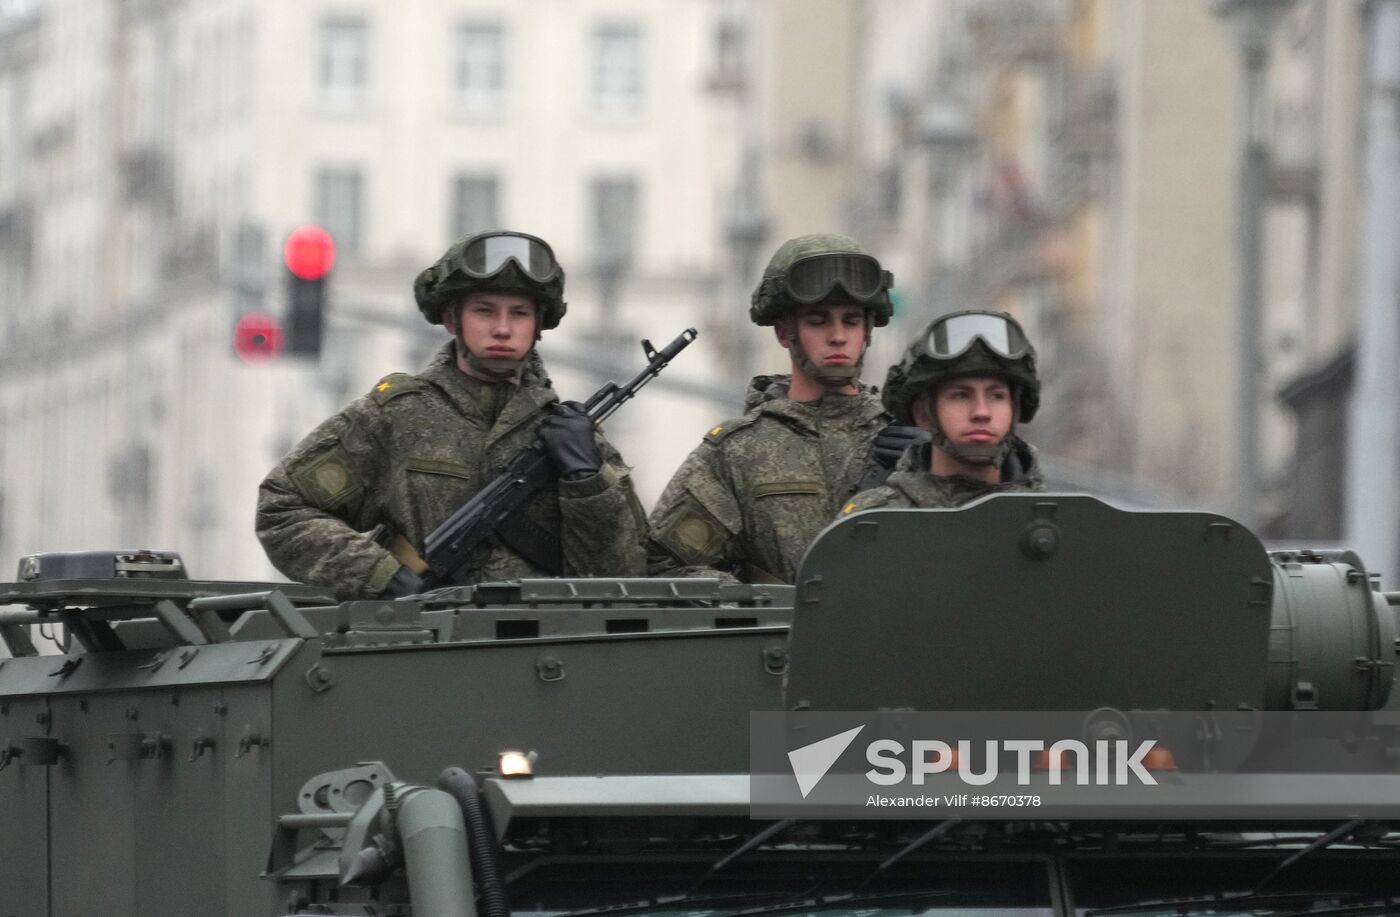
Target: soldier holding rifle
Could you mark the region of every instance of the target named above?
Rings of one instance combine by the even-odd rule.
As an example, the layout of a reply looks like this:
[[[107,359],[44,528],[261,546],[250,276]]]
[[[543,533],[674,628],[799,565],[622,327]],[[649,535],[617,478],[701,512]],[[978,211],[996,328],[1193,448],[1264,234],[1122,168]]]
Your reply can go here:
[[[833,234],[808,234],[788,240],[775,252],[752,299],[751,317],[756,324],[774,327],[777,343],[788,352],[791,375],[756,377],[751,384],[747,415],[713,426],[673,476],[652,513],[649,564],[653,575],[717,576],[749,582],[792,583],[805,549],[854,493],[882,482],[906,447],[926,437],[916,428],[892,423],[877,394],[859,380],[872,329],[890,321],[892,276],[852,238]]]
[[[256,531],[273,564],[291,579],[334,588],[341,599],[412,594],[440,581],[421,559],[424,541],[445,520],[489,484],[522,452],[532,446],[547,459],[552,473],[513,511],[476,540],[458,568],[458,583],[552,575],[636,576],[645,573],[645,517],[622,460],[581,405],[559,402],[534,346],[543,330],[556,327],[565,313],[563,271],[546,242],[519,232],[487,232],[462,239],[415,279],[414,290],[419,309],[430,323],[444,325],[453,336],[422,374],[390,374],[365,395],[317,427],[263,480],[258,503]]]

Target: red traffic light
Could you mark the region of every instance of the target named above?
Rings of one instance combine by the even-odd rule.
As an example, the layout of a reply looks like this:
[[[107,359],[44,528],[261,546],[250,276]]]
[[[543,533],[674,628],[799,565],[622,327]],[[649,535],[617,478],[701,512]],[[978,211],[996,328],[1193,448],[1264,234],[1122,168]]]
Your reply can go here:
[[[322,279],[329,273],[335,261],[335,246],[331,235],[321,227],[308,224],[299,227],[289,234],[283,252],[285,266],[298,278],[310,281]]]
[[[273,358],[282,351],[284,337],[281,324],[273,317],[259,311],[242,315],[235,324],[233,345],[235,353],[240,359],[250,363],[264,362]]]

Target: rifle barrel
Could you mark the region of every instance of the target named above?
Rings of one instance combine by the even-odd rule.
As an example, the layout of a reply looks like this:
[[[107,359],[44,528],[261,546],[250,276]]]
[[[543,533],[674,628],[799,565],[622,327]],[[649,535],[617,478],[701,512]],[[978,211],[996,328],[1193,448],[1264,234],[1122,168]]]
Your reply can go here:
[[[663,348],[652,355],[646,366],[624,385],[618,386],[611,384],[612,390],[607,397],[598,403],[596,411],[589,412],[596,422],[600,424],[635,395],[640,388],[657,375],[683,350],[698,337],[698,331],[694,328],[687,328]]]

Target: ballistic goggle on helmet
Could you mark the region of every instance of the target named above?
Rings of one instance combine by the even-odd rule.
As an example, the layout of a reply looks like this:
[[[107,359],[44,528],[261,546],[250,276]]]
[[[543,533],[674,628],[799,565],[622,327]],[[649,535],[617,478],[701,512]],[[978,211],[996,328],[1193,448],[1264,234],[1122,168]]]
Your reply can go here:
[[[1019,323],[1006,313],[971,310],[940,316],[910,345],[901,361],[890,368],[881,394],[887,410],[903,423],[913,423],[912,403],[919,395],[935,390],[946,381],[964,376],[988,376],[1004,379],[1013,386],[1017,399],[1017,419],[1023,423],[1033,419],[1040,401],[1040,382],[1037,374],[1035,350]]]
[[[419,309],[430,323],[441,324],[443,308],[455,304],[464,295],[475,292],[498,292],[524,295],[534,299],[541,309],[541,329],[557,327],[567,308],[563,298],[564,272],[547,243],[535,236],[517,232],[493,231],[469,236],[454,244],[431,266],[420,273],[414,282],[414,293]]]
[[[770,261],[752,301],[751,318],[759,325],[771,325],[802,307],[817,305],[827,301],[865,306],[871,310],[874,325],[887,325],[892,313],[889,291],[893,284],[893,275],[851,238],[832,234],[811,234],[790,240],[781,246]]]

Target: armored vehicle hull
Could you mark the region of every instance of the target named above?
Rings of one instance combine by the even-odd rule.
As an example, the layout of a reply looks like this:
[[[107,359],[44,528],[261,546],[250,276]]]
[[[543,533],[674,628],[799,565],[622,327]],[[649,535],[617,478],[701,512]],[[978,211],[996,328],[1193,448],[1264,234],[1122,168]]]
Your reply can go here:
[[[724,585],[713,580],[532,580],[449,589],[413,599],[335,604],[311,587],[197,582],[176,577],[91,576],[69,563],[30,561],[30,578],[4,587],[0,632],[11,655],[0,663],[0,915],[370,913],[570,912],[626,904],[739,913],[764,904],[824,910],[880,893],[898,910],[944,903],[1043,914],[1121,903],[1110,879],[1165,861],[1180,882],[1144,883],[1142,897],[1248,890],[1293,850],[1323,841],[1305,863],[1269,882],[1400,895],[1389,877],[1354,889],[1355,876],[1400,876],[1384,822],[1348,829],[1285,818],[1230,824],[1041,823],[950,818],[751,820],[750,714],[794,710],[1373,711],[1394,710],[1395,619],[1389,603],[1353,555],[1268,555],[1253,534],[1226,518],[1199,513],[1127,513],[1081,495],[998,496],[959,511],[877,511],[831,526],[808,552],[796,587]],[[451,766],[485,772],[477,822],[457,778],[447,807],[431,786]],[[35,653],[31,627],[61,626],[67,651]],[[537,752],[523,779],[500,772],[504,751]]]

